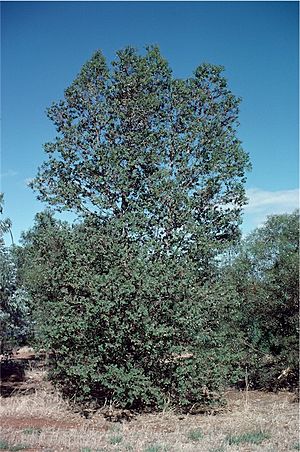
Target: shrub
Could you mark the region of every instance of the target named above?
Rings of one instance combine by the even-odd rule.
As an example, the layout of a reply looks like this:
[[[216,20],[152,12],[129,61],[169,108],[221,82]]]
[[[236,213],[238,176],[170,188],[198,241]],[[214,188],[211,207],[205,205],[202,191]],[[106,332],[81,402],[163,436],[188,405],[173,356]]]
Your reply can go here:
[[[25,237],[26,271],[26,284],[35,302],[35,314],[38,327],[37,335],[44,345],[54,351],[50,376],[65,394],[81,402],[95,401],[100,404],[111,401],[122,407],[137,408],[163,406],[166,399],[183,410],[191,408],[202,410],[220,401],[219,390],[233,372],[232,355],[237,335],[229,326],[232,315],[229,307],[232,302],[229,295],[217,285],[205,287],[198,277],[191,262],[187,259],[177,260],[168,256],[162,256],[154,261],[144,255],[144,250],[133,245],[124,247],[120,239],[108,230],[87,222],[72,228],[56,221],[49,214],[38,215],[36,227]],[[225,329],[219,327],[225,315],[229,323]],[[189,353],[186,358],[180,356]]]
[[[247,367],[249,384],[254,388],[266,388],[275,390],[281,387],[295,388],[298,384],[299,373],[298,362],[299,331],[298,318],[299,286],[299,211],[290,214],[270,216],[264,225],[249,235],[238,249],[237,254],[229,266],[228,272],[223,284],[230,282],[236,292],[236,296],[240,301],[240,310],[237,321],[236,328],[243,333],[243,343],[244,357],[239,361],[242,366]]]

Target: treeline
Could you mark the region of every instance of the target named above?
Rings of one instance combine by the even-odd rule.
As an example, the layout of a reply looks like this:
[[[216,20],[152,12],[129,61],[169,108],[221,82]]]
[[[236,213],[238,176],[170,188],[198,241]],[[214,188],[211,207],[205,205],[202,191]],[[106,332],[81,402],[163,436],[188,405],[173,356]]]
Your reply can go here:
[[[23,235],[22,244],[9,252],[13,270],[5,279],[1,295],[3,321],[10,340],[22,341],[31,334],[37,346],[52,351],[50,377],[65,395],[81,403],[103,404],[111,402],[133,409],[158,408],[168,404],[183,410],[203,410],[222,401],[222,389],[229,385],[276,389],[281,386],[294,387],[297,383],[298,229],[299,213],[270,217],[265,225],[240,243],[241,212],[246,201],[244,185],[249,159],[236,136],[239,99],[232,94],[222,73],[222,67],[205,64],[198,67],[192,77],[184,80],[174,78],[168,64],[156,47],[149,47],[143,56],[130,47],[120,51],[109,67],[101,52],[96,52],[65,93],[64,99],[52,105],[48,112],[58,134],[54,142],[44,145],[49,159],[42,165],[32,185],[41,200],[60,210],[71,210],[79,216],[73,225],[56,220],[50,210],[37,214],[33,228]],[[13,333],[19,324],[25,329],[23,337]],[[7,249],[1,244],[1,261],[6,262]],[[27,331],[27,312],[31,315],[31,332]]]
[[[296,389],[298,382],[298,326],[299,212],[291,214],[271,216],[263,226],[258,228],[238,245],[231,247],[217,260],[208,281],[196,280],[194,269],[165,256],[154,262],[139,249],[124,249],[107,231],[92,223],[87,222],[74,226],[55,220],[48,211],[37,215],[34,227],[23,235],[23,245],[7,248],[1,245],[1,292],[2,354],[8,351],[14,346],[28,344],[54,352],[50,376],[65,394],[81,402],[94,401],[100,405],[109,399],[128,407],[163,406],[166,401],[185,409],[196,405],[202,408],[220,402],[222,390],[230,385],[273,390],[283,388]]]

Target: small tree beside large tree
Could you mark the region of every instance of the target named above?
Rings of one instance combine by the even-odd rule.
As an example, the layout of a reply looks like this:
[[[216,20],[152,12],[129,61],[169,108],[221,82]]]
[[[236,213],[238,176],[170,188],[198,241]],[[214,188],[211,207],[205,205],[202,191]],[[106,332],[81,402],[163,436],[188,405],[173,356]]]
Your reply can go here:
[[[254,230],[236,249],[237,253],[232,262],[223,268],[223,285],[231,285],[236,292],[236,298],[240,300],[239,317],[236,328],[243,333],[244,356],[241,360],[241,364],[248,368],[248,379],[252,388],[266,388],[275,390],[281,387],[296,388],[299,383],[299,228],[299,210],[292,213],[269,216],[264,225]]]

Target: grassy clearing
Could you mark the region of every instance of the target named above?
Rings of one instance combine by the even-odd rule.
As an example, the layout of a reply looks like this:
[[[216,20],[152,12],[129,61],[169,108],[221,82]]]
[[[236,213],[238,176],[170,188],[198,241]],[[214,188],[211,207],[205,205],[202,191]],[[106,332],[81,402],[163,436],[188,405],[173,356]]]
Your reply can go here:
[[[190,415],[180,416],[168,409],[161,413],[136,416],[131,422],[116,423],[108,421],[100,411],[88,419],[73,411],[69,406],[40,375],[42,385],[38,385],[35,394],[16,394],[1,400],[0,413],[2,424],[2,443],[0,443],[0,450],[35,450],[82,452],[110,451],[157,452],[262,452],[281,452],[299,450],[298,433],[298,403],[291,403],[292,396],[288,393],[270,394],[254,391],[247,394],[235,391],[228,393],[228,410],[216,415]],[[38,381],[38,374],[33,377]]]
[[[229,446],[230,445],[238,445],[247,443],[254,444],[260,444],[264,441],[271,438],[271,435],[267,433],[260,431],[257,431],[253,432],[249,432],[237,435],[231,435],[227,438]]]

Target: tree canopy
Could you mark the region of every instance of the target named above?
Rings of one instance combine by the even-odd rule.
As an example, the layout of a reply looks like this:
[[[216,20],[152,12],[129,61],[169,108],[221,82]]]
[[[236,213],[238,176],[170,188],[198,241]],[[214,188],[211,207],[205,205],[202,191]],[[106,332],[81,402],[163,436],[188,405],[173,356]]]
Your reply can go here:
[[[41,167],[31,186],[38,192],[38,198],[60,209],[71,209],[81,215],[92,215],[104,222],[110,222],[127,237],[140,243],[156,244],[171,252],[184,253],[198,250],[198,255],[209,242],[211,246],[223,241],[230,240],[237,236],[241,210],[246,201],[244,189],[245,172],[249,167],[248,155],[244,152],[236,134],[240,99],[232,94],[222,73],[223,67],[203,63],[195,71],[193,76],[185,80],[173,78],[171,69],[157,47],[148,47],[144,55],[140,55],[130,46],[117,53],[117,57],[109,67],[101,52],[97,51],[83,67],[71,86],[65,90],[64,99],[52,105],[48,110],[48,115],[55,125],[58,133],[55,140],[44,145],[49,158]]]

